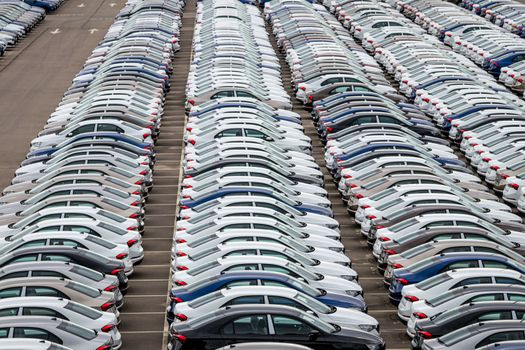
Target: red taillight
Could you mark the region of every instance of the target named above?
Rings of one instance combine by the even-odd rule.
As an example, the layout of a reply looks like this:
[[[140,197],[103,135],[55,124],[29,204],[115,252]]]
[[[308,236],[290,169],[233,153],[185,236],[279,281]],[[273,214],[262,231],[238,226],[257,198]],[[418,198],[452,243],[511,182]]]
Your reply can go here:
[[[183,271],[188,270],[188,267],[181,265],[180,265],[175,268],[179,271]]]
[[[395,280],[403,285],[407,285],[409,284],[408,280],[407,280],[403,278],[398,278]]]
[[[131,226],[127,228],[127,230],[132,231],[133,231],[137,230],[137,226]]]
[[[492,170],[496,170],[496,171],[500,169],[500,167],[495,165],[490,167]]]
[[[311,95],[309,95],[308,98],[311,103],[313,100],[313,96]]]
[[[387,242],[392,240],[388,237],[382,236],[377,238],[379,239],[378,240],[382,242]]]
[[[195,100],[191,99],[187,101],[188,103],[194,106],[195,104]]]
[[[180,208],[183,209],[189,209],[189,206],[183,205],[181,205]]]
[[[112,302],[108,302],[101,305],[100,309],[103,311],[106,311],[112,307],[113,307],[114,304]]]
[[[138,201],[135,201],[129,205],[133,206],[137,206],[141,203]]]
[[[187,337],[179,334],[176,334],[172,336],[180,342],[183,343],[185,343],[187,339]]]
[[[135,213],[132,214],[128,217],[131,218],[135,219],[139,217],[139,214]]]
[[[334,131],[333,130],[333,128],[331,127],[327,127],[327,131],[330,132]]]
[[[132,194],[135,195],[140,195],[141,193],[141,191],[139,190],[134,191]]]
[[[371,207],[368,205],[363,205],[362,204],[361,209],[366,209]]]
[[[403,265],[398,263],[395,263],[391,265],[393,269],[396,269],[403,268]]]
[[[107,286],[105,289],[104,287],[104,291],[108,291],[109,292],[113,291],[118,287],[115,285],[111,285]]]
[[[128,248],[129,247],[131,247],[139,241],[135,239],[131,239],[127,241]]]
[[[197,142],[193,139],[191,139],[187,141],[193,145],[197,144],[195,143]]]
[[[298,88],[301,89],[303,91],[307,90],[306,89],[306,87],[305,86],[302,86]]]
[[[187,256],[187,254],[183,252],[176,252],[176,256],[181,257]]]
[[[366,217],[369,219],[372,220],[378,218],[374,215],[370,215]]]
[[[115,325],[109,324],[107,325],[106,325],[101,328],[102,332],[106,332],[105,333],[109,332],[115,328]]]
[[[187,127],[186,130],[190,132],[192,131],[192,128],[191,127]]]
[[[492,160],[493,159],[486,157],[481,159],[483,160],[481,161],[488,162]]]
[[[416,312],[412,314],[418,319],[424,319],[429,317],[425,314],[420,312]]]
[[[144,133],[143,136],[143,138],[147,138],[148,137],[152,135],[149,133]]]
[[[121,253],[117,255],[116,258],[117,259],[121,260],[127,257],[129,255],[126,253]]]
[[[374,227],[377,231],[379,229],[383,229],[386,227],[382,225],[374,225]]]
[[[418,335],[419,333],[423,338],[428,339],[432,338],[432,334],[430,332],[424,331],[418,331]]]
[[[510,176],[506,174],[502,174],[499,176],[503,179],[507,179],[509,176],[510,178]]]
[[[509,186],[516,190],[519,188],[519,185],[515,183],[510,183]]]
[[[145,175],[149,173],[149,169],[146,169],[142,171],[141,170],[140,175]]]
[[[418,300],[420,299],[415,296],[405,296],[404,299],[408,301],[413,302],[420,301]]]
[[[110,274],[113,275],[117,275],[118,273],[123,271],[123,269],[116,269],[112,270]]]
[[[184,239],[178,239],[177,238],[176,243],[183,244],[181,243],[186,243],[186,240]]]
[[[343,178],[348,179],[352,178],[352,176],[350,175],[343,175]]]
[[[96,350],[111,350],[111,346],[109,345],[101,345],[103,346],[99,346]]]
[[[385,249],[385,253],[389,255],[394,255],[398,254],[393,250],[391,249],[387,249],[386,251]],[[393,264],[396,265],[401,265],[399,264]],[[403,267],[401,266],[403,265],[399,266],[399,267]]]
[[[172,296],[170,297],[171,301],[172,301],[176,303],[181,303],[184,301],[179,297]]]
[[[174,284],[178,286],[184,286],[188,284],[185,281],[177,280],[173,282],[175,283]]]
[[[188,319],[186,315],[182,314],[175,314],[175,317],[180,320],[182,321],[186,321]]]
[[[139,180],[134,183],[137,185],[141,185],[145,182],[143,180]]]
[[[430,99],[428,98],[423,98],[422,100],[427,103],[431,102],[430,101]]]
[[[356,194],[355,197],[359,199],[365,198],[364,197],[364,196],[360,194]]]

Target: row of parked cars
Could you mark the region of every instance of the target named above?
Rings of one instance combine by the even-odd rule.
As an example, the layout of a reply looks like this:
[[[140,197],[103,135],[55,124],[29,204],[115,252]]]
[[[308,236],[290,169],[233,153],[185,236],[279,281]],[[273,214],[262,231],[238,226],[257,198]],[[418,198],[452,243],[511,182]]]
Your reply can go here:
[[[21,0],[0,0],[0,56],[4,55],[5,52],[9,46],[13,46],[26,35],[39,23],[44,19],[46,12],[42,7],[32,6]]]
[[[146,198],[153,184],[152,173],[155,162],[154,143],[159,134],[165,93],[169,90],[172,56],[178,49],[179,28],[184,1],[129,0],[120,12],[104,38],[94,50],[39,134],[31,143],[31,150],[16,172],[11,185],[3,189],[0,204],[0,349],[13,348],[13,344],[35,349],[109,350],[121,348],[122,342],[118,328],[119,312],[133,267],[141,262],[144,256],[141,238],[144,228]]]
[[[192,61],[186,90],[188,115],[185,134],[184,176],[172,252],[172,288],[167,317],[171,324],[169,349],[213,349],[233,343],[276,341],[294,343],[283,348],[310,346],[315,349],[384,349],[377,320],[366,314],[367,308],[358,278],[340,240],[340,226],[334,218],[324,185],[323,175],[313,158],[311,141],[304,133],[300,115],[290,111],[291,102],[281,79],[281,65],[266,31],[264,18],[256,6],[233,0],[206,0],[198,2]],[[284,2],[282,10],[271,14],[273,19],[291,17]],[[256,345],[252,349],[266,349],[266,345]],[[287,33],[282,32],[282,40],[287,41]],[[269,349],[280,349],[279,345],[271,345]]]
[[[325,161],[348,207],[373,250],[393,304],[398,305],[400,318],[408,323],[407,332],[415,349],[515,349],[525,346],[525,328],[522,320],[525,303],[525,268],[522,247],[525,236],[521,217],[512,213],[511,207],[498,199],[453,151],[451,143],[440,136],[464,116],[471,116],[487,128],[494,127],[493,118],[509,111],[520,113],[523,108],[522,101],[499,85],[493,77],[461,55],[445,47],[440,40],[384,4],[374,1],[335,1],[325,4],[335,17],[317,5],[291,0],[266,4],[266,11],[278,39],[283,38],[280,44],[291,68],[294,88],[308,92],[305,99],[300,91],[296,97],[306,105],[312,105],[312,115],[322,141],[326,143]],[[370,81],[373,72],[374,81],[381,80],[382,70],[375,70],[378,62],[399,82],[399,94]],[[362,55],[363,50],[352,45],[342,27],[347,28],[368,52],[376,54],[377,63]],[[441,2],[413,1],[418,4],[417,14],[432,10]],[[360,64],[348,64],[348,55],[353,55]],[[317,72],[314,78],[308,72]]]

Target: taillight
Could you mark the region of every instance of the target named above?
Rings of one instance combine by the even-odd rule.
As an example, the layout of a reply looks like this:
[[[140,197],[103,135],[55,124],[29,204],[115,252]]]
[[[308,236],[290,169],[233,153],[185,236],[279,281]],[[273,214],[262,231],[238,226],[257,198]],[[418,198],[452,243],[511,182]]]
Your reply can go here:
[[[183,244],[181,243],[186,243],[186,240],[184,239],[178,239],[177,238],[176,243]]]
[[[129,255],[126,253],[121,253],[117,255],[116,258],[117,259],[121,260],[127,257]]]
[[[302,86],[298,88],[302,90],[305,91],[306,89],[306,87],[305,86]]]
[[[118,273],[123,271],[123,269],[115,269],[111,271],[110,274],[113,275],[117,275]]]
[[[115,290],[118,287],[115,285],[111,285],[107,286],[105,289],[104,287],[104,291],[110,292]]]
[[[140,175],[145,175],[149,173],[149,169],[146,169],[142,171],[141,170]]]
[[[135,201],[129,205],[133,206],[137,206],[141,203],[138,201]]]
[[[519,185],[515,183],[510,183],[509,186],[516,190],[519,188]]]
[[[393,269],[396,269],[403,268],[403,265],[398,263],[395,263],[391,265]]]
[[[490,167],[492,170],[499,170],[500,168],[501,167],[495,165]]]
[[[382,242],[387,242],[392,240],[388,237],[382,236],[377,238],[379,239],[378,240]]]
[[[390,249],[386,249],[388,250],[385,250],[385,254],[386,253],[389,255],[393,255],[397,254],[394,250]],[[396,265],[400,265],[398,264],[393,264]],[[399,266],[402,267],[402,266],[403,265]]]
[[[111,346],[109,345],[104,345],[97,347],[97,349],[95,350],[111,350]]]
[[[395,280],[403,285],[407,285],[409,284],[408,280],[407,280],[403,278],[398,278]]]
[[[347,174],[342,176],[344,177],[342,178],[348,179],[352,178],[352,176]]]
[[[362,199],[364,196],[361,194],[356,194],[355,197],[359,199]]]
[[[195,105],[195,100],[191,99],[186,102],[190,103],[188,104]]]
[[[506,179],[511,176],[508,175],[506,174],[500,174],[500,176],[502,179]]]
[[[103,311],[106,311],[112,307],[113,307],[114,304],[112,302],[108,302],[101,305],[100,309]]]
[[[413,302],[420,301],[418,300],[420,299],[415,296],[405,296],[404,299],[408,301]]]
[[[134,183],[137,185],[141,185],[145,182],[143,180],[139,180]]]
[[[175,268],[179,271],[183,271],[188,270],[188,267],[181,265],[180,265]]]
[[[313,100],[313,96],[311,95],[309,95],[308,98],[311,103]]]
[[[416,312],[412,314],[418,319],[424,319],[429,317],[425,314],[420,312]]]
[[[374,225],[374,227],[377,231],[379,229],[383,229],[386,227],[382,225]]]
[[[148,137],[152,135],[149,133],[144,133],[143,136],[143,138],[147,138]]]
[[[333,128],[331,127],[327,127],[327,131],[330,132],[334,131],[333,130]]]
[[[185,343],[187,339],[187,337],[183,335],[178,334],[172,335],[172,336],[180,342],[183,343]]]
[[[131,218],[135,219],[139,217],[139,214],[135,213],[132,214],[128,217]]]
[[[132,231],[133,231],[137,230],[137,226],[131,226],[127,228],[127,230]]]
[[[139,190],[134,191],[132,194],[135,195],[140,195],[141,193],[141,191]]]
[[[195,143],[197,142],[193,139],[191,139],[187,141],[193,145],[197,144]]]
[[[107,324],[109,325],[106,325],[101,328],[102,332],[106,332],[105,333],[109,332],[115,328],[115,325],[111,324]]]
[[[371,207],[368,205],[364,205],[360,206],[361,208],[362,209],[366,209]]]
[[[428,339],[432,338],[432,334],[430,332],[424,331],[418,331],[418,335],[419,333],[423,338]]]
[[[374,215],[370,215],[366,217],[369,219],[372,220],[378,218]]]
[[[184,286],[188,284],[185,281],[177,280],[173,282],[175,283],[174,284],[178,286]]]
[[[132,247],[134,245],[139,241],[135,239],[131,239],[127,241],[127,243],[128,247]]]
[[[172,296],[171,295],[170,299],[175,302],[178,303],[182,303],[183,301],[180,297]]]
[[[182,321],[185,321],[189,318],[186,315],[182,314],[175,314],[175,317],[178,319]]]
[[[176,256],[181,257],[187,256],[187,254],[183,252],[176,252]]]

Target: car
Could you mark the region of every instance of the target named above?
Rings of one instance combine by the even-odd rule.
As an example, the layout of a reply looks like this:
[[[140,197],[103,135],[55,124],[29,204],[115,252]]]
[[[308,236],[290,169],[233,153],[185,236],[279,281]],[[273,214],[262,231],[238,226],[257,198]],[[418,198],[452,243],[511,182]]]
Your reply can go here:
[[[112,346],[113,342],[109,334],[102,332],[97,332],[71,322],[52,317],[40,316],[28,316],[24,317],[13,316],[9,317],[0,317],[0,326],[4,334],[3,338],[34,338],[38,339],[45,338],[55,343],[62,344],[68,347],[80,350],[93,348],[93,346]],[[117,348],[120,345],[115,342]]]
[[[168,349],[198,349],[214,349],[229,341],[237,342],[242,341],[266,341],[271,333],[275,340],[288,341],[292,340],[297,344],[309,346],[317,346],[321,344],[328,349],[355,349],[360,346],[366,346],[370,349],[381,350],[385,348],[383,340],[378,336],[356,328],[337,327],[322,321],[300,310],[285,306],[244,306],[235,305],[217,310],[212,313],[198,318],[191,322],[173,323],[170,328],[170,337]],[[206,340],[202,339],[202,334],[207,334]],[[268,326],[271,321],[272,327]]]
[[[278,343],[262,342],[256,343],[241,343],[229,345],[216,350],[233,350],[231,349],[240,350],[311,350],[311,348],[297,344]]]
[[[71,349],[58,344],[54,343],[50,341],[36,338],[32,338],[24,339],[16,338],[10,339],[4,338],[0,340],[0,350],[22,350],[26,349],[43,350],[71,350]]]
[[[341,308],[324,304],[302,293],[283,286],[240,286],[227,288],[205,295],[188,302],[176,303],[172,311],[174,314],[174,322],[184,322],[219,308],[232,305],[249,304],[266,304],[287,305],[297,309],[312,313],[320,319],[328,322],[350,327],[357,327],[379,335],[378,330],[378,322],[372,317],[358,310],[353,309]]]

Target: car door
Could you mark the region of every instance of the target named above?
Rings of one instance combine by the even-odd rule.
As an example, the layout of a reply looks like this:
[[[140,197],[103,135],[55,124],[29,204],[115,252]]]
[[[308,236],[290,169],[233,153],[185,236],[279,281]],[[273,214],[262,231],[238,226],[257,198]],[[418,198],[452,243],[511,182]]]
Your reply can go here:
[[[525,340],[525,336],[524,331],[518,330],[509,330],[505,331],[501,331],[488,336],[478,343],[475,347],[476,349],[486,345],[491,344],[496,342],[500,342],[518,340]]]
[[[15,327],[13,331],[13,338],[29,338],[47,340],[59,344],[63,344],[63,341],[58,337],[52,333],[44,329],[35,327]]]
[[[264,314],[244,316],[237,318],[224,324],[220,329],[220,333],[222,340],[222,345],[226,345],[252,341],[268,341],[270,337],[268,321],[268,315]]]
[[[332,344],[326,340],[322,332],[299,319],[293,317],[281,315],[271,315],[272,327],[275,341],[280,342],[286,342],[300,344],[311,347],[313,347],[317,350],[329,350],[333,349]]]

